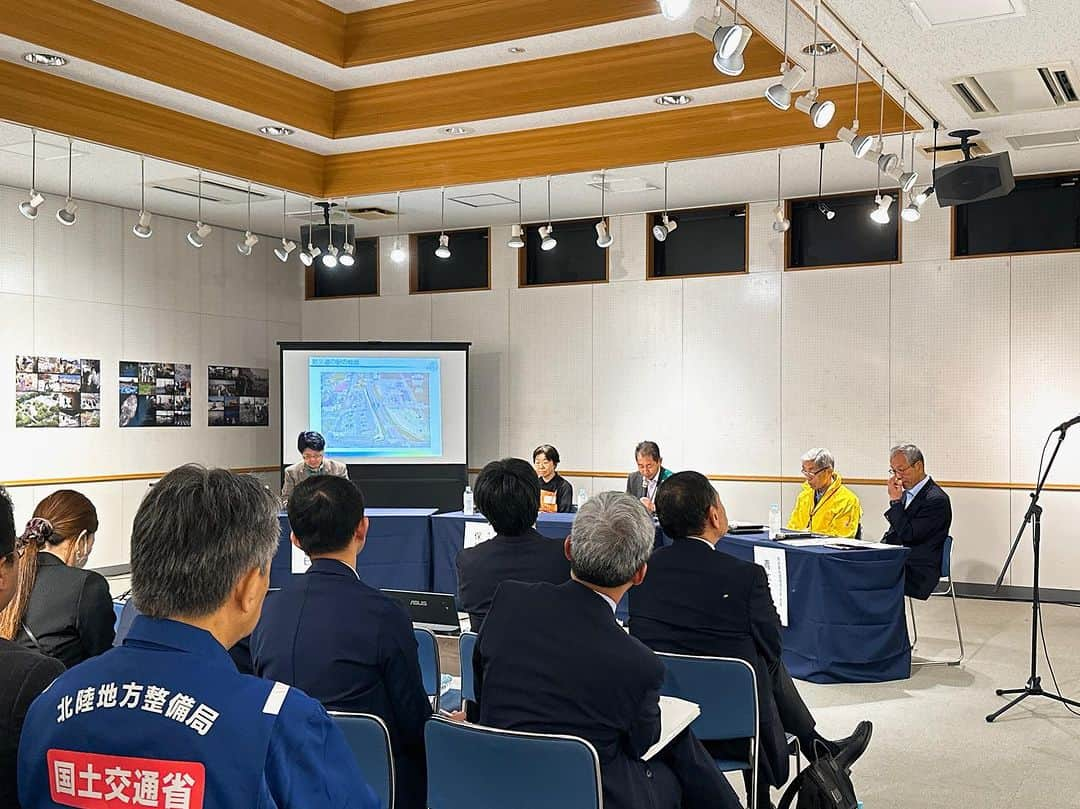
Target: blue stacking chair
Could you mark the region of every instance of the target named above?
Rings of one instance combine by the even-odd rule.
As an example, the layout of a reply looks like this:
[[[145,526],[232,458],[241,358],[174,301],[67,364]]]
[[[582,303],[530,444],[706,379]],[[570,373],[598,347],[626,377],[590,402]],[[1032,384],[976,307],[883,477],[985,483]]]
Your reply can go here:
[[[935,590],[930,596],[946,596],[950,598],[954,615],[954,620],[959,651],[959,657],[945,660],[931,659],[915,660],[911,662],[912,667],[924,665],[939,665],[958,666],[963,662],[965,655],[961,626],[959,619],[956,593],[951,573],[951,554],[953,543],[953,537],[948,536],[943,546],[941,580],[947,584],[946,588],[942,590]],[[912,645],[913,650],[918,641],[918,633],[913,599],[908,598],[909,610],[911,616],[914,638]]]
[[[342,731],[365,779],[374,791],[380,802],[381,809],[393,809],[395,792],[395,773],[388,728],[381,718],[372,714],[328,711]]]
[[[551,809],[556,806],[577,809],[602,809],[603,801],[599,758],[593,746],[584,739],[572,736],[505,731],[479,725],[459,723],[439,718],[428,720],[425,729],[429,809]]]
[[[115,600],[113,601],[114,615],[114,627],[119,624],[120,617],[124,608],[124,603]]]
[[[414,627],[414,635],[418,644],[418,652],[423,684],[426,692],[431,699],[434,710],[438,711],[441,686],[441,674],[439,652],[436,637],[430,630]]]
[[[462,632],[459,638],[459,654],[461,678],[461,693],[463,701],[475,701],[475,696],[473,672],[473,653],[478,635],[474,632]]]

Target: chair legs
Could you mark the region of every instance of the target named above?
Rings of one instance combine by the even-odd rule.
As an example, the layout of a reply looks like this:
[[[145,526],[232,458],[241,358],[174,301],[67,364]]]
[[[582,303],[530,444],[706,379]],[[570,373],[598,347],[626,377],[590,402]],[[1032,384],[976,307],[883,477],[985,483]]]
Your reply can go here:
[[[955,659],[911,661],[912,667],[926,665],[938,665],[957,666],[961,664],[965,657],[964,645],[959,617],[955,587],[950,574],[947,578],[948,588],[940,593],[933,593],[932,595],[948,596],[951,600],[959,652],[959,656]],[[917,626],[915,616],[914,604],[908,599],[911,604],[911,615],[914,632],[914,640],[912,644],[913,650],[918,640]]]

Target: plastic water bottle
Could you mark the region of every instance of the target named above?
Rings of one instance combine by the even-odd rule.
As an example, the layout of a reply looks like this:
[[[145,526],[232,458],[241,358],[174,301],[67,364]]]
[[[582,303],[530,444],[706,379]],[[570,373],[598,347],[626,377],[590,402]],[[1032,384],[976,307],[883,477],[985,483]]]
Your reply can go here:
[[[782,528],[780,508],[779,504],[774,503],[770,507],[769,511],[768,526],[769,535],[770,539],[774,539],[778,535]]]
[[[588,495],[585,488],[578,488],[577,495],[575,503],[578,510],[585,504],[588,498]]]
[[[464,491],[463,500],[463,508],[462,510],[465,515],[474,515],[475,513],[474,498],[471,486],[466,486]]]

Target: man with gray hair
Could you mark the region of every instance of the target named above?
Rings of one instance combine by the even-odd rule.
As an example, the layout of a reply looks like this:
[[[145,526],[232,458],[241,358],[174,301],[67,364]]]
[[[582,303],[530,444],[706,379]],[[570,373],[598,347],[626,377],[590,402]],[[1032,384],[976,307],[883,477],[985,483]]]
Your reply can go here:
[[[634,496],[617,492],[603,492],[588,500],[579,511],[564,547],[571,566],[571,580],[562,584],[503,582],[497,591],[474,650],[474,685],[480,723],[508,730],[565,734],[586,738],[596,749],[600,762],[606,809],[726,809],[740,806],[734,792],[692,732],[681,733],[647,763],[640,758],[659,738],[661,726],[658,700],[665,668],[657,656],[618,625],[614,614],[618,601],[645,578],[647,561],[653,549],[654,527],[650,516]]]
[[[798,495],[787,528],[838,537],[855,537],[858,533],[861,520],[861,506],[858,498],[843,482],[839,474],[835,472],[835,461],[831,452],[824,448],[814,448],[805,453],[801,460],[801,470],[804,482]]]
[[[345,807],[374,809],[379,803],[363,779],[342,734],[317,701],[283,684],[239,674],[226,651],[255,627],[268,588],[269,566],[278,543],[277,500],[253,477],[188,464],[170,472],[145,496],[134,519],[131,546],[132,595],[140,609],[123,644],[64,673],[35,701],[27,715],[19,752],[19,795],[23,808],[102,805],[210,807]]]
[[[911,597],[927,600],[940,579],[945,539],[949,536],[952,515],[950,498],[943,489],[926,474],[923,453],[912,443],[903,443],[890,448],[890,474],[887,485],[890,504],[884,515],[890,524],[881,542],[905,546],[911,550],[905,564],[905,594]]]

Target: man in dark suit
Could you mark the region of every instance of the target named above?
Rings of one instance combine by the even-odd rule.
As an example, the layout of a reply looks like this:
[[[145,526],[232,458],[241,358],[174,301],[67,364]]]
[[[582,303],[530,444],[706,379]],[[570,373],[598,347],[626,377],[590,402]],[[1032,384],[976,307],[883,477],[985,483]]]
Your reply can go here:
[[[768,586],[764,568],[715,550],[728,527],[725,509],[711,483],[700,473],[687,471],[670,476],[657,495],[657,515],[666,534],[674,539],[673,545],[655,551],[649,561],[649,576],[630,596],[630,633],[654,650],[682,654],[740,658],[754,667],[758,686],[761,750],[759,775],[762,782],[778,787],[787,781],[789,760],[785,732],[794,734],[809,757],[821,748],[842,757],[848,767],[865,749],[872,729],[869,722],[862,722],[850,738],[833,742],[822,737],[815,729],[816,722],[797,691],[782,660],[781,626]],[[734,759],[746,755],[746,743],[706,742],[706,747],[715,755]],[[759,785],[759,805],[769,807],[768,791]]]
[[[642,503],[652,514],[656,511],[654,503],[657,486],[671,476],[672,472],[662,466],[662,460],[658,443],[651,441],[642,441],[635,447],[635,458],[638,470],[629,474],[627,480],[626,493],[639,498]]]
[[[559,584],[569,579],[570,567],[561,542],[543,536],[533,528],[537,515],[540,493],[539,480],[531,465],[522,459],[509,458],[488,463],[478,476],[474,489],[475,505],[497,531],[496,536],[476,546],[462,551],[457,558],[459,607],[469,614],[472,631],[479,631],[498,587],[505,580]]]
[[[910,549],[905,568],[905,594],[911,597],[926,600],[940,580],[944,545],[951,526],[951,502],[944,490],[925,473],[924,457],[920,449],[912,444],[900,444],[890,450],[890,477],[888,482],[889,508],[884,514],[890,525],[881,542],[905,546]]]
[[[12,641],[0,638],[0,806],[18,809],[19,804],[16,786],[17,750],[24,719],[31,702],[57,677],[65,671],[65,666],[60,660],[24,649]],[[5,490],[0,487],[0,610],[7,606],[15,594],[18,585],[19,563],[23,548],[17,546],[11,502]]]
[[[399,603],[362,582],[355,569],[357,555],[363,548],[368,526],[362,494],[347,478],[326,475],[310,477],[295,487],[287,505],[293,540],[313,561],[309,570],[266,601],[251,642],[252,662],[256,675],[293,685],[320,701],[329,710],[372,713],[382,718],[389,728],[397,777],[397,806],[409,809],[424,807],[426,788],[423,727],[433,710],[422,683],[416,640],[409,617]]]
[[[599,755],[605,806],[609,809],[724,809],[740,805],[732,789],[689,729],[679,734],[648,762],[640,757],[661,737],[659,695],[665,668],[655,654],[623,631],[613,616],[618,600],[633,586],[643,581],[655,531],[650,518],[634,497],[618,492],[604,492],[587,501],[579,511],[564,551],[571,562],[572,579],[561,584],[506,582],[499,588],[474,650],[474,683],[480,723],[509,730],[576,735],[591,742]]]

